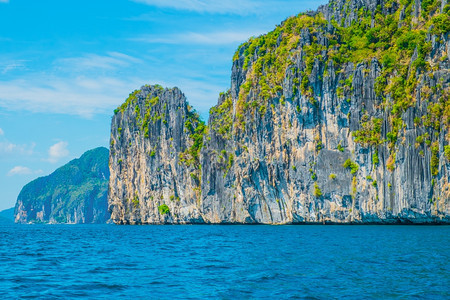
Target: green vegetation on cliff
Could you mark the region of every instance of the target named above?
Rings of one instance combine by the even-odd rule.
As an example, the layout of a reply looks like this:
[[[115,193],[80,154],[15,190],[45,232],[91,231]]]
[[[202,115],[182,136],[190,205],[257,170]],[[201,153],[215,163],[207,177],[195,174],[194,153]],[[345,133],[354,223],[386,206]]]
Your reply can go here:
[[[214,115],[214,118],[212,118],[212,122],[210,125],[213,130],[223,137],[227,139],[231,138],[231,130],[233,122],[233,104],[230,92],[230,91],[220,94],[223,98],[223,102],[215,106],[210,109],[210,115]]]
[[[285,223],[330,221],[335,222],[391,222],[404,221],[421,222],[448,221],[450,186],[448,175],[450,116],[448,40],[449,24],[448,6],[443,7],[438,0],[423,0],[414,5],[412,1],[335,0],[313,12],[308,12],[289,18],[266,35],[251,38],[239,47],[234,56],[230,89],[220,95],[218,104],[210,110],[209,124],[205,125],[183,97],[176,93],[162,97],[152,87],[130,97],[126,102],[137,103],[126,108],[124,113],[114,115],[112,134],[117,135],[111,147],[120,152],[120,158],[113,158],[114,181],[111,185],[114,220],[125,223],[195,223]],[[135,209],[122,199],[132,199],[137,190],[139,195],[139,209]],[[170,205],[170,213],[161,205]]]
[[[312,74],[313,70],[324,72],[318,78],[322,82],[326,76],[333,76],[328,72],[331,65],[338,76],[345,73],[347,66],[363,63],[370,65],[374,59],[380,63],[381,72],[376,80],[375,88],[379,101],[376,114],[384,115],[384,119],[364,115],[360,125],[360,130],[353,132],[356,142],[366,147],[372,147],[387,143],[391,152],[390,169],[395,169],[395,153],[398,148],[399,136],[406,126],[403,114],[410,108],[415,106],[418,92],[424,98],[435,104],[428,106],[428,112],[417,125],[430,134],[429,151],[433,151],[430,146],[438,137],[432,132],[439,132],[444,127],[448,132],[450,128],[450,93],[439,84],[435,87],[428,86],[424,79],[433,78],[432,72],[449,59],[443,52],[438,60],[427,60],[432,50],[432,44],[427,36],[434,34],[438,35],[436,42],[440,43],[440,34],[448,34],[450,27],[449,4],[440,12],[441,2],[434,0],[421,1],[421,13],[418,18],[413,17],[414,1],[410,0],[393,1],[389,0],[383,6],[379,5],[372,11],[362,6],[356,13],[350,24],[344,22],[351,12],[349,0],[344,6],[344,11],[339,24],[333,16],[328,23],[322,13],[302,13],[285,21],[273,31],[261,36],[250,39],[239,47],[234,56],[233,61],[244,60],[245,79],[241,86],[236,107],[236,128],[244,128],[249,115],[256,119],[264,117],[265,107],[302,97],[309,98],[312,107],[316,107],[322,96],[321,91],[317,90],[317,73]],[[354,86],[352,75],[340,80],[336,89],[337,98],[349,102]],[[292,74],[292,98],[285,99],[282,86],[287,74]],[[218,129],[229,133],[230,125]],[[331,1],[329,7],[336,10],[335,1]],[[432,175],[437,175],[437,170],[431,165]],[[385,119],[387,124],[382,135],[382,125]],[[420,81],[423,83],[420,90],[416,90]],[[224,103],[213,110],[218,110],[223,107]],[[298,56],[302,64],[296,64]],[[344,149],[339,145],[339,151]]]
[[[15,209],[15,221],[21,223],[105,223],[109,218],[107,199],[108,183],[109,176],[108,159],[109,153],[108,149],[101,147],[86,152],[78,159],[73,160],[67,164],[59,168],[48,176],[38,178],[24,186],[18,197]]]
[[[158,210],[161,215],[169,214],[170,212],[170,211],[169,207],[165,204],[158,206]]]
[[[207,128],[205,124],[200,118],[199,114],[188,105],[187,118],[185,122],[185,130],[191,140],[191,146],[180,154],[180,161],[184,163],[188,166],[193,166],[197,169],[200,169],[200,164],[199,153],[203,146],[204,137],[207,131]]]

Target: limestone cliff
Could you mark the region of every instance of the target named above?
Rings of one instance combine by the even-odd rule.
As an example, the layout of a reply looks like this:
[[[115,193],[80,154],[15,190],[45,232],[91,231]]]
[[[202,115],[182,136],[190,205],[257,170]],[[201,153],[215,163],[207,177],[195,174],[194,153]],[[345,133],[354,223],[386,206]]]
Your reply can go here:
[[[108,162],[108,149],[101,147],[86,152],[79,159],[75,159],[56,170],[48,176],[38,178],[24,186],[18,197],[15,208],[15,223],[68,223],[72,224],[85,223],[106,223],[110,217],[108,210],[107,199],[109,173]]]
[[[206,127],[199,119],[198,114],[188,105],[184,96],[178,88],[170,89],[164,89],[159,86],[144,86],[140,90],[133,92],[127,100],[116,112],[113,118],[112,123],[110,154],[110,168],[111,172],[109,202],[112,220],[117,223],[188,223],[203,222],[200,210],[201,199],[200,180],[201,171],[198,156],[203,143],[203,133]]]
[[[220,95],[218,104],[211,109],[207,128],[191,110],[180,90],[146,86],[134,92],[115,113],[112,123],[110,163],[111,175],[109,200],[113,221],[117,223],[284,223],[335,222],[339,223],[450,222],[450,186],[449,182],[450,138],[449,5],[439,1],[411,1],[351,0],[347,1],[333,1],[317,10],[289,18],[273,31],[242,44],[234,55],[230,90]]]

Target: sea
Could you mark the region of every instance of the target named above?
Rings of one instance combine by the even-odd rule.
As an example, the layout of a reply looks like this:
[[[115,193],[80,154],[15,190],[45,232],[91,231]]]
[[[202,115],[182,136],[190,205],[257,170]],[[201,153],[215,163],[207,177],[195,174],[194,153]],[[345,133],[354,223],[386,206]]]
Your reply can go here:
[[[289,226],[215,225],[124,226],[114,225],[0,225],[0,299],[289,299],[450,299],[450,226],[306,225]]]

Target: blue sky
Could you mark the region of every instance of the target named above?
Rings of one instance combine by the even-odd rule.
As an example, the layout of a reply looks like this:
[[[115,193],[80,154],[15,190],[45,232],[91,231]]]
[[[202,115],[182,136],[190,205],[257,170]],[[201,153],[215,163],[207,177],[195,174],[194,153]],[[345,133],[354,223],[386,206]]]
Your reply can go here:
[[[269,31],[287,17],[309,9],[314,9],[327,1],[251,0],[230,1],[226,0],[77,0],[0,0],[0,210],[12,207],[23,185],[40,176],[48,175],[59,167],[88,150],[100,146],[108,146],[110,121],[114,109],[123,102],[130,92],[145,84],[159,84],[169,87],[177,86],[184,92],[189,101],[206,120],[210,106],[216,104],[219,93],[229,88],[233,53],[240,44],[249,38]]]

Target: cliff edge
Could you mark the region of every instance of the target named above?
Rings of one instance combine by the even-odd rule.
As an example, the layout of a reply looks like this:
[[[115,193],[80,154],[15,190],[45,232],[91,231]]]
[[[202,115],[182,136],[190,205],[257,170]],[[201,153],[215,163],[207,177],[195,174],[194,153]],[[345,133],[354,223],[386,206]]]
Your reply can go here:
[[[145,86],[131,94],[124,104],[116,110],[112,122],[110,160],[111,175],[109,201],[113,222],[123,224],[200,223],[257,223],[274,224],[309,223],[450,223],[450,186],[449,182],[450,152],[450,76],[449,5],[444,1],[411,1],[352,0],[348,1],[333,1],[314,12],[303,13],[287,19],[271,33],[247,40],[234,54],[230,90],[221,94],[217,105],[211,109],[208,125],[204,124],[177,88],[165,89],[159,86]]]

